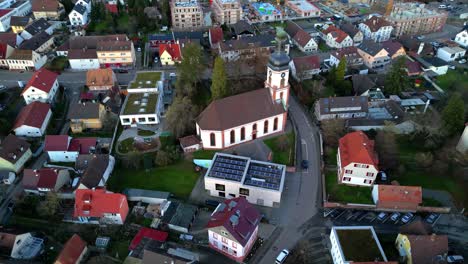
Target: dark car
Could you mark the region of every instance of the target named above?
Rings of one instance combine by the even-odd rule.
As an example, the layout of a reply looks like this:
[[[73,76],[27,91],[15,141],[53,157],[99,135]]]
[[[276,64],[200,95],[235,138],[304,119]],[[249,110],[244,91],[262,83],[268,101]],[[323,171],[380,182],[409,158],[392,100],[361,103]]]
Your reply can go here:
[[[8,204],[7,208],[11,211],[13,211],[14,205],[15,207],[15,203],[11,201],[8,203]]]
[[[216,207],[218,206],[220,202],[213,200],[206,200],[205,203],[206,205],[212,207]]]
[[[123,69],[119,69],[118,72],[119,73],[128,73],[128,70]]]
[[[308,160],[302,160],[301,165],[302,169],[308,169],[309,165],[309,164]]]

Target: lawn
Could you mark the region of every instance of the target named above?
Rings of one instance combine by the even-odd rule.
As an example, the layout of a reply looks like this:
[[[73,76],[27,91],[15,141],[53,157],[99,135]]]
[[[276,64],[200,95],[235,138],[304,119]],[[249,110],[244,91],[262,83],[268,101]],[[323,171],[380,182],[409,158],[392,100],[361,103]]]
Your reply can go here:
[[[109,189],[115,192],[120,192],[125,188],[138,188],[152,190],[165,191],[169,192],[182,199],[188,198],[199,176],[194,170],[193,164],[189,161],[184,160],[172,165],[145,170],[139,170],[120,168],[116,170],[108,182]]]
[[[124,107],[125,107],[123,114],[126,115],[152,114],[156,113],[156,107],[159,97],[158,93],[150,93],[152,94],[144,93],[130,93],[127,97],[127,102]]]
[[[267,139],[263,141],[270,149],[272,152],[272,162],[280,164],[284,164],[288,166],[294,166],[295,152],[295,136],[294,132],[292,132],[276,137]],[[282,142],[287,139],[287,142]]]
[[[325,161],[326,165],[336,166],[337,164],[337,155],[338,149],[336,148],[329,148],[329,149],[325,156]]]
[[[468,72],[461,69],[456,69],[458,70],[450,70],[444,75],[438,76],[436,82],[442,89],[447,90],[457,90],[466,89],[467,86],[468,88]]]
[[[130,240],[119,240],[117,241],[111,241],[110,250],[110,254],[112,257],[116,257],[122,260],[123,260],[128,256],[129,250]]]
[[[319,50],[325,52],[329,51],[330,49],[324,42],[320,42],[318,46]]]
[[[202,150],[198,150],[194,152],[193,153],[193,158],[196,159],[209,159],[211,160],[214,156],[216,152],[219,152],[215,150],[204,150],[200,149]]]
[[[141,136],[152,136],[156,134],[152,131],[148,130],[140,130],[139,128],[138,133],[138,135]]]
[[[337,171],[328,171],[326,174],[326,187],[328,199],[331,202],[351,203],[368,204],[374,204],[371,196],[371,187],[364,187],[350,186],[342,184],[338,184],[337,179]]]
[[[118,143],[119,152],[124,154],[135,150],[134,146],[133,148],[134,139],[132,138],[128,138],[119,142]]]

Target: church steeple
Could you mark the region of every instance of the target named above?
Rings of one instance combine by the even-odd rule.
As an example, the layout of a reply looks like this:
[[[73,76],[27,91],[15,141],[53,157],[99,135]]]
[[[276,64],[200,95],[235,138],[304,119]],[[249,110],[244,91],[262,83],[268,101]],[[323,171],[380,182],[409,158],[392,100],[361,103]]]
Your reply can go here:
[[[269,89],[273,100],[277,101],[280,100],[287,108],[289,101],[289,67],[290,57],[286,53],[284,48],[284,44],[287,39],[287,35],[282,28],[277,28],[277,37],[276,35],[277,48],[275,52],[270,55],[269,61],[267,67],[267,79],[265,83],[265,88]]]

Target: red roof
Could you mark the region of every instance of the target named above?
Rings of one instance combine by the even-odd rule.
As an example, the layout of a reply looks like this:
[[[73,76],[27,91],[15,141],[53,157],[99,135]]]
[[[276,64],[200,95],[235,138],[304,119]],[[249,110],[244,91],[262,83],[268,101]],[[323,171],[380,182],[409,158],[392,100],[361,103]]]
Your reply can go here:
[[[406,68],[408,72],[408,75],[417,75],[421,73],[422,71],[420,66],[418,62],[416,61],[411,61],[407,60],[405,64],[406,64]]]
[[[49,93],[54,83],[57,79],[58,74],[54,72],[48,70],[44,68],[41,68],[33,74],[33,75],[25,87],[22,93],[22,94],[26,91],[31,87],[33,87],[37,89],[39,89],[47,93]]]
[[[13,9],[0,9],[0,17],[2,17],[7,14],[11,12]]]
[[[14,130],[19,127],[24,125],[37,128],[41,128],[50,110],[50,104],[35,101],[30,104],[23,107],[21,111],[18,115],[14,124],[13,129]]]
[[[159,44],[159,54],[161,56],[165,50],[166,51],[171,55],[173,61],[180,61],[182,57],[181,58],[181,53],[179,44]]]
[[[418,205],[422,203],[422,188],[419,186],[409,186],[387,185],[378,185],[373,188],[378,188],[378,197],[377,206],[378,208],[399,209],[411,209],[415,210]]]
[[[124,221],[128,213],[128,205],[127,200],[125,195],[117,193],[108,192],[104,189],[76,189],[75,200],[74,217],[101,217],[105,214],[118,214],[122,217],[122,221]]]
[[[72,139],[69,146],[68,147],[68,151],[76,151],[80,153],[78,154],[89,154],[92,147],[96,147],[97,142],[97,138],[74,138],[76,139]]]
[[[341,43],[345,38],[349,36],[349,35],[340,29],[332,25],[331,25],[321,32],[325,35],[327,35],[330,33],[334,37],[336,42]]]
[[[58,257],[55,263],[60,264],[76,264],[79,259],[81,255],[86,249],[86,243],[79,235],[75,234],[66,242],[66,243],[63,248]]]
[[[361,131],[358,131],[350,133],[339,139],[339,148],[341,163],[341,167],[344,167],[352,163],[368,164],[374,166],[377,170],[378,160],[377,156],[374,150],[374,141],[369,139],[366,134]]]
[[[25,189],[34,189],[43,188],[54,189],[57,181],[58,175],[58,170],[49,168],[45,168],[37,170],[29,169],[24,169],[24,173],[23,177],[22,184]]]
[[[80,100],[91,100],[95,99],[95,94],[91,92],[82,92],[80,95]]]
[[[132,240],[128,250],[132,250],[136,248],[140,243],[143,238],[147,238],[161,242],[165,242],[166,241],[168,237],[168,233],[166,232],[159,231],[151,228],[143,227],[142,227]]]
[[[296,69],[296,71],[306,71],[316,69],[320,69],[320,60],[319,56],[315,55],[308,55],[310,56],[298,57],[293,58],[293,62]]]
[[[209,29],[209,34],[211,43],[209,44],[213,45],[216,44],[221,41],[223,40],[223,31],[221,27],[214,27]]]
[[[1,32],[0,35],[0,43],[4,43],[9,45],[12,47],[16,47],[17,45],[17,41],[18,35],[14,33],[10,32],[9,33],[5,32]]]
[[[118,14],[118,8],[116,4],[105,4],[106,9],[111,13]]]
[[[294,39],[300,46],[305,47],[309,42],[312,38],[305,30],[301,29],[295,34]]]
[[[6,54],[8,47],[9,46],[5,43],[0,43],[0,59],[6,59]]]
[[[71,138],[67,135],[46,135],[45,138],[45,144],[44,151],[66,151],[68,150],[69,142]]]
[[[243,197],[239,197],[231,199],[227,199],[217,207],[210,220],[207,225],[207,228],[222,226],[241,244],[245,246],[250,239],[259,224],[261,217],[259,212]]]

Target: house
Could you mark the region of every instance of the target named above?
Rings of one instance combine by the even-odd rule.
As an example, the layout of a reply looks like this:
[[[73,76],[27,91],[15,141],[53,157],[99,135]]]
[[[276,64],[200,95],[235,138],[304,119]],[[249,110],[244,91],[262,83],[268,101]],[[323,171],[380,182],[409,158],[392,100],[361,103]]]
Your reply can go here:
[[[69,14],[68,17],[71,25],[74,27],[84,26],[88,24],[88,14],[87,7],[79,3],[77,3]]]
[[[422,74],[423,72],[420,65],[417,61],[414,61],[406,60],[405,64],[406,66],[406,70],[408,74],[408,76],[418,76]]]
[[[190,135],[185,137],[179,138],[180,145],[184,152],[187,153],[196,151],[202,148],[201,141],[199,138],[194,135]]]
[[[124,38],[120,38],[118,37],[112,38],[112,36],[106,36],[102,39],[98,40],[96,44],[96,49],[100,65],[103,68],[134,68],[136,61],[135,51],[134,49],[133,42],[129,40],[124,34]]]
[[[211,218],[206,227],[208,231],[209,247],[238,262],[242,262],[249,253],[258,236],[258,228],[261,218],[260,213],[243,197],[236,197],[238,198],[228,199],[219,204],[211,216]]]
[[[353,41],[351,37],[346,33],[340,29],[332,25],[331,25],[326,28],[327,29],[322,30],[321,34],[321,38],[325,41],[327,46],[331,48],[341,49],[342,48],[353,46]]]
[[[310,52],[317,51],[318,47],[317,43],[315,41],[307,32],[302,29],[300,29],[294,36],[292,39],[294,44],[303,52]]]
[[[49,23],[46,19],[42,18],[35,20],[24,28],[24,29],[20,34],[21,37],[26,40],[31,38],[36,35],[44,31],[50,35],[52,35],[53,34],[54,26]]]
[[[364,38],[364,34],[357,28],[353,25],[349,23],[345,23],[340,26],[340,29],[350,36],[352,38],[354,45],[355,46],[359,46],[362,42]]]
[[[454,41],[464,48],[468,48],[468,28],[466,25],[465,28],[461,31],[455,36],[455,40]]]
[[[253,36],[255,35],[255,31],[254,27],[245,20],[240,20],[234,24],[230,25],[230,28],[233,35],[237,38],[249,36]]]
[[[162,92],[154,93],[143,92],[145,93],[129,93],[126,98],[123,104],[119,117],[122,125],[127,126],[131,126],[136,127],[138,124],[149,125],[159,124],[160,120],[161,113],[163,110],[163,105]]]
[[[35,71],[35,72],[22,91],[22,95],[27,105],[28,104],[37,101],[37,102],[48,103],[50,104],[54,102],[56,94],[58,90],[59,86],[58,79],[57,80],[58,75],[57,73],[50,71],[44,68]]]
[[[18,34],[11,32],[0,32],[0,43],[9,45],[10,47],[15,48],[19,47],[22,42],[23,42],[23,38]]]
[[[166,201],[164,206],[163,213],[161,219],[162,226],[174,231],[182,233],[188,233],[195,219],[195,217],[198,211],[198,207],[190,204],[187,204],[175,201]]]
[[[41,137],[45,135],[45,132],[50,120],[52,113],[51,109],[49,104],[44,103],[40,102],[33,102],[25,106],[18,115],[12,129],[15,133],[16,136],[29,137]]]
[[[373,94],[369,91],[376,90],[382,90],[384,87],[386,78],[385,74],[368,74],[364,75],[360,74],[352,74],[352,84],[355,95],[368,96],[370,100],[380,100],[385,99],[385,95],[377,96],[377,93]]]
[[[30,17],[26,16],[12,16],[10,19],[10,25],[13,32],[13,33],[18,34],[20,34],[25,28],[28,24],[32,22],[32,20]]]
[[[406,263],[411,264],[417,264],[432,263],[436,260],[441,260],[444,264],[448,253],[448,239],[447,235],[438,235],[434,234],[428,235],[409,235],[399,233],[396,239],[395,244],[401,258],[403,258]]]
[[[87,49],[83,50],[72,50],[68,51],[68,56],[67,56],[70,64],[70,68],[74,70],[84,70],[99,69],[100,67],[99,59],[95,50]]]
[[[254,160],[247,157],[229,155],[231,154],[216,153],[204,177],[205,189],[212,197],[233,198],[243,196],[251,203],[271,207],[279,207],[281,200],[281,196],[284,186],[286,166],[278,164]],[[232,173],[224,173],[225,168],[227,168],[228,164],[235,164],[236,169],[232,168]]]
[[[87,71],[86,78],[86,85],[89,89],[91,91],[107,91],[112,89],[117,83],[117,79],[115,74],[113,70],[109,68],[104,68],[106,69],[91,69]]]
[[[372,186],[377,176],[378,170],[378,160],[376,152],[374,150],[374,141],[369,139],[362,131],[356,131],[347,134],[339,140],[339,144],[337,156],[338,176],[338,182],[343,184],[365,186]]]
[[[81,263],[81,262],[88,251],[87,244],[79,235],[75,234],[65,243],[63,248],[54,263],[55,264],[77,264]]]
[[[39,70],[47,61],[47,56],[38,53],[32,50],[25,50],[15,49],[11,55],[7,59],[7,63],[10,71],[13,70],[27,70],[25,71]]]
[[[260,57],[266,57],[270,55],[274,50],[276,46],[275,44],[276,42],[274,36],[267,34],[263,34],[247,37],[242,37],[238,39],[227,40],[220,43],[219,48],[219,54],[225,62],[236,61],[240,59],[250,60],[254,60]],[[288,55],[289,52],[289,43],[283,47]]]
[[[464,57],[466,53],[466,50],[458,46],[452,47],[446,46],[448,47],[444,47],[437,49],[437,57],[447,62],[450,62]]]
[[[341,119],[362,118],[367,116],[368,110],[368,98],[365,96],[350,96],[346,97],[342,97],[320,98],[315,104],[315,112],[317,120],[337,119],[337,118]]]
[[[38,170],[32,169],[25,169],[23,174],[22,185],[26,193],[31,194],[43,195],[48,192],[57,192],[66,184],[70,183],[70,175],[68,169],[61,169],[43,168]]]
[[[468,123],[466,123],[462,134],[457,144],[456,149],[458,151],[462,153],[466,153],[468,149]]]
[[[224,35],[223,31],[221,27],[214,27],[209,29],[209,39],[210,47],[213,49],[218,49],[219,47],[219,43],[223,41]]]
[[[0,244],[2,248],[10,252],[8,255],[12,258],[18,260],[29,260],[33,259],[39,255],[44,249],[44,240],[41,238],[35,237],[30,233],[16,234],[0,232]]]
[[[87,13],[89,14],[91,13],[92,5],[92,1],[90,0],[78,0],[75,2],[75,6],[76,4],[80,4],[86,7]]]
[[[299,17],[303,18],[320,17],[321,12],[320,9],[310,2],[305,0],[287,0],[289,1],[285,1],[285,5],[289,8],[293,10]]]
[[[150,45],[151,48],[159,49],[159,45],[162,44],[175,44],[176,42],[172,33],[161,33],[157,34],[150,34],[148,37],[148,41]]]
[[[170,17],[172,18],[171,23],[174,30],[197,29],[202,27],[204,22],[202,18],[203,16],[203,11],[202,6],[200,2],[196,0],[184,0],[182,1],[170,1]]]
[[[44,147],[44,151],[48,154],[50,162],[75,162],[79,154],[88,154],[92,153],[95,149],[96,145],[96,138],[81,138],[73,139],[67,135],[46,135],[45,140]]]
[[[387,51],[381,43],[366,40],[359,46],[357,51],[361,56],[365,65],[370,69],[375,70],[382,69],[392,61]]]
[[[17,137],[16,135],[9,134],[3,141],[0,147],[0,170],[7,170],[15,172],[17,174],[21,171],[27,161],[32,157],[32,153],[30,148],[30,144],[26,141]]]
[[[34,16],[35,19],[39,19],[42,18],[50,20],[59,20],[61,16],[61,15],[65,14],[65,10],[63,4],[61,3],[57,0],[32,0],[32,12]]]
[[[260,138],[268,135],[282,133],[286,124],[287,108],[289,101],[289,67],[290,57],[283,51],[282,43],[287,36],[277,38],[278,46],[277,51],[271,54],[267,68],[268,76],[264,88],[212,101],[204,111],[197,117],[196,124],[197,135],[201,138],[204,149],[221,149]]]
[[[6,170],[0,170],[0,183],[8,185],[14,183],[14,182],[16,178],[16,174],[14,172]]]
[[[81,174],[80,181],[77,189],[92,189],[102,187],[104,187],[114,168],[115,162],[115,158],[108,154],[79,154],[76,160],[75,166],[75,170]]]
[[[80,133],[88,129],[102,129],[104,120],[106,113],[105,107],[99,103],[88,103],[85,102],[81,103],[74,103],[70,105],[70,110],[67,117],[70,121],[70,128],[73,133]]]
[[[363,33],[365,38],[373,40],[375,42],[381,42],[386,41],[390,39],[393,28],[390,22],[386,21],[383,17],[372,16],[371,18],[359,24],[359,28]]]
[[[357,48],[353,46],[349,47],[348,47],[330,52],[330,57],[329,62],[330,66],[335,67],[337,67],[342,58],[345,58],[347,67],[351,67],[363,65],[363,59],[357,50]]]
[[[6,58],[10,56],[13,53],[14,49],[14,48],[9,45],[5,43],[0,42],[0,69],[7,69],[9,68],[8,65]]]
[[[447,73],[448,69],[448,63],[437,57],[423,57],[421,58],[416,58],[422,65],[423,71],[433,76],[437,76],[444,75]]]
[[[50,35],[47,32],[43,31],[39,33],[26,40],[20,45],[19,49],[25,50],[29,50],[34,51],[38,53],[44,53],[52,48],[54,44],[54,37]]]
[[[399,262],[389,262],[385,254],[375,231],[372,226],[333,226],[329,235],[331,245],[330,252],[334,263],[337,264],[366,263],[379,263],[396,264]]]
[[[11,16],[13,16],[15,15],[13,11],[13,9],[9,8],[7,9],[0,9],[0,32],[7,32],[10,28],[10,22]]]
[[[383,42],[382,41],[383,48],[388,52],[388,56],[393,60],[401,56],[405,56],[406,54],[405,50],[402,44],[397,41],[393,40],[388,40]]]
[[[143,257],[141,261],[142,264],[164,263],[183,264],[192,264],[197,262],[199,258],[197,254],[191,252],[185,249],[179,248],[173,249],[175,248],[169,248],[166,253],[166,250],[160,249],[144,250]],[[126,258],[132,258],[131,257]]]
[[[104,189],[97,189],[93,190],[87,189],[77,189],[75,195],[74,218],[73,222],[84,224],[112,224],[121,225],[124,223],[129,211],[128,204],[125,195],[122,194],[109,192]]]
[[[174,65],[182,60],[182,56],[180,47],[181,46],[177,43],[173,44],[160,44],[159,47],[159,56],[161,63],[161,65],[165,66],[170,65],[170,66]]]
[[[144,239],[149,239],[154,240],[160,242],[166,242],[169,235],[167,232],[165,232],[153,229],[152,228],[142,227],[134,237],[130,243],[129,248],[130,251],[135,249]]]
[[[372,197],[374,202],[379,210],[403,212],[401,211],[409,211],[416,212],[416,211],[422,202],[422,188],[419,186],[410,186],[388,185],[377,185],[377,184],[373,186],[372,193]]]
[[[290,65],[291,73],[293,77],[296,81],[300,81],[310,79],[314,76],[320,73],[320,57],[316,55],[311,55],[307,56],[301,57],[296,57],[291,60]]]

